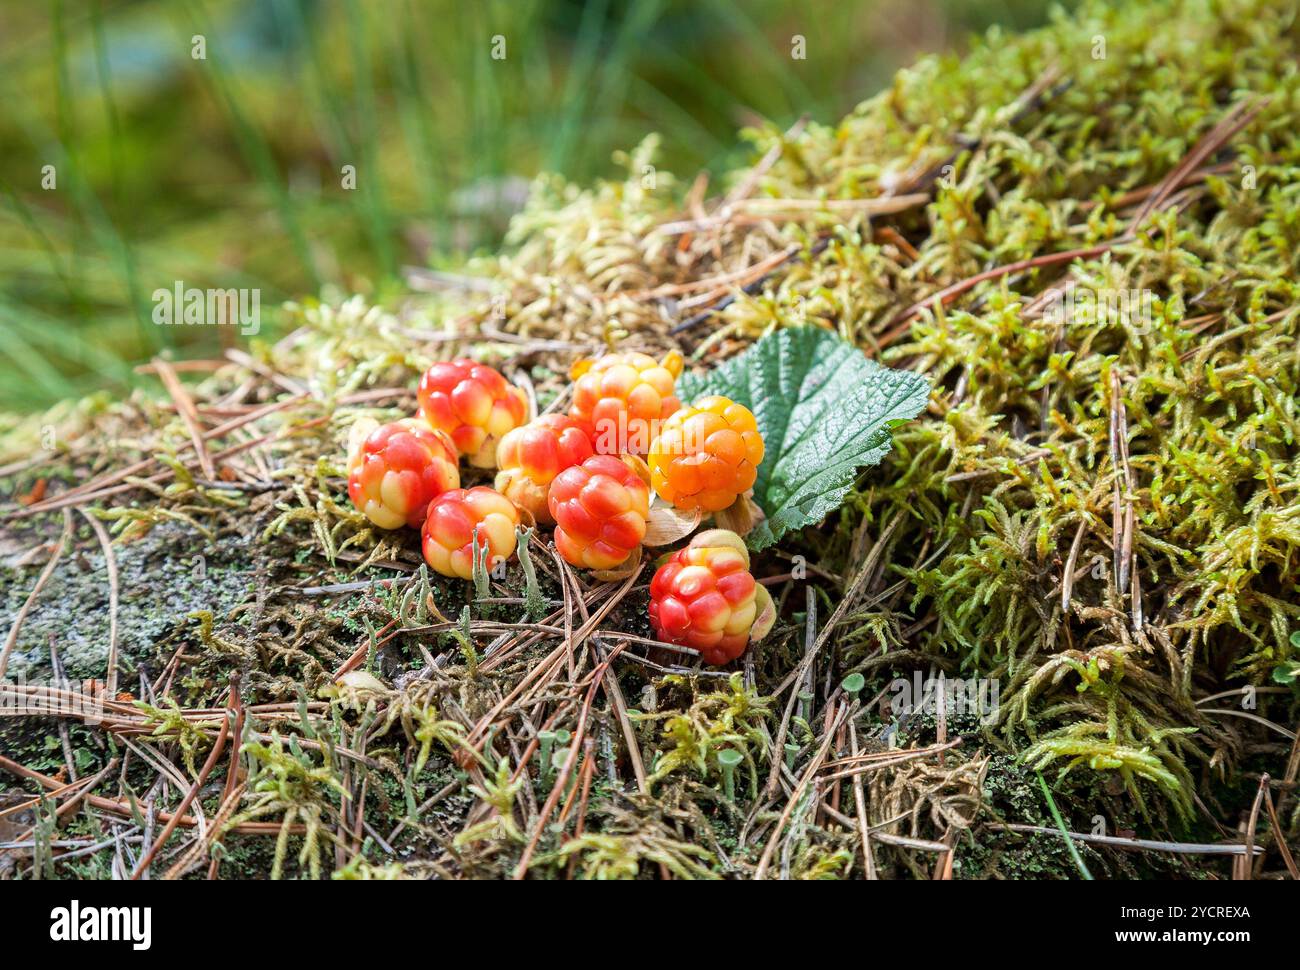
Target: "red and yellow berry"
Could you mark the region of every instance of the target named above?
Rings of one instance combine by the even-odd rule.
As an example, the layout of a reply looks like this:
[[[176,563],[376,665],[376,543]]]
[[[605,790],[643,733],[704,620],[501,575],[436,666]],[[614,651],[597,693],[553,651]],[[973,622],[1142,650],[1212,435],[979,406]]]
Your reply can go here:
[[[520,523],[518,510],[510,500],[490,488],[479,486],[468,489],[456,489],[445,492],[430,503],[422,530],[422,553],[430,568],[443,575],[468,579],[473,578],[474,545],[476,529],[479,548],[485,547],[488,567],[511,556],[516,548],[516,528]]]
[[[463,358],[451,361],[435,363],[424,374],[419,384],[417,394],[421,414],[429,425],[448,434],[461,454],[466,456],[473,466],[487,468],[493,466],[498,442],[507,433],[525,422],[528,409],[527,398],[522,390],[506,381],[500,373],[491,367]]]
[[[382,528],[419,527],[424,520],[429,503],[437,496],[459,486],[458,456],[450,438],[415,419],[404,419],[379,426],[369,433],[353,452],[349,460],[348,492],[352,502],[371,522]]]
[[[584,421],[567,415],[547,414],[507,433],[498,446],[496,489],[533,515],[540,524],[551,525],[554,521],[548,509],[548,493],[551,482],[565,469],[581,463],[593,455],[591,427]]]
[[[644,455],[662,422],[678,409],[680,402],[675,395],[675,381],[682,371],[683,362],[680,354],[671,351],[661,362],[639,352],[607,354],[595,360],[582,360],[572,368],[571,375],[575,381],[571,414],[591,424],[594,435],[593,442],[597,453],[612,455],[625,454]]]
[[[645,536],[649,511],[650,495],[648,485],[631,460],[597,454],[559,473],[551,483],[548,496],[549,510],[555,522],[554,541],[559,554],[570,564],[596,570],[611,570],[625,563]]]
[[[656,572],[650,585],[649,619],[656,634],[662,641],[696,649],[705,663],[719,666],[740,657],[749,643],[763,638],[775,621],[775,606],[765,587],[757,583],[749,571],[749,555],[742,539],[735,533],[721,528],[698,533],[687,547],[671,555]]]

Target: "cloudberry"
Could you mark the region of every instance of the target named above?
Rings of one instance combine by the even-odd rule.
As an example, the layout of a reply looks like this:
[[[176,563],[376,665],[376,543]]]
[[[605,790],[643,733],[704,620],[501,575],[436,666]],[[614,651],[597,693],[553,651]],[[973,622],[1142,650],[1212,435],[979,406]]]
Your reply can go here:
[[[731,506],[737,497],[753,487],[764,452],[764,444],[751,410],[724,397],[710,396],[676,412],[667,420],[651,445],[647,459],[656,493],[667,502],[681,509],[700,509],[705,512],[718,512]]]
[[[524,423],[528,407],[525,392],[509,383],[496,369],[462,358],[433,364],[422,377],[417,392],[421,414],[429,425],[448,434],[458,450],[474,467],[493,467],[498,441],[510,430]]]
[[[489,566],[512,555],[516,545],[516,528],[520,522],[518,510],[510,500],[492,489],[479,486],[468,489],[456,489],[443,493],[430,503],[422,532],[422,549],[425,560],[431,568],[443,575],[471,579],[473,575],[473,541],[476,526],[479,547],[486,545]]]
[[[748,550],[737,534],[721,528],[698,533],[687,547],[671,555],[656,572],[650,586],[649,619],[660,640],[697,649],[705,663],[720,666],[741,656],[750,642],[759,640],[769,631],[776,617],[770,593],[750,575]]]
[[[618,455],[623,454],[644,455],[661,422],[678,409],[680,402],[675,395],[675,381],[682,371],[681,355],[671,351],[660,363],[642,352],[606,354],[598,359],[581,361],[572,368],[571,375],[575,382],[571,414],[591,423],[594,434],[593,443],[598,454]]]
[[[554,538],[557,551],[571,564],[597,570],[612,569],[624,563],[645,536],[650,498],[648,484],[627,461],[613,456],[597,454],[559,473],[551,483],[548,499],[550,513],[556,523]]]
[[[496,489],[532,514],[535,520],[544,525],[553,525],[547,502],[550,483],[561,471],[582,462],[593,455],[591,428],[585,421],[565,415],[547,413],[522,427],[510,431],[500,442],[497,453],[497,466],[500,470],[495,479]]]
[[[429,502],[440,493],[459,487],[458,456],[450,438],[442,432],[433,430],[417,419],[404,419],[379,426],[369,433],[349,457],[348,491],[352,502],[370,521],[382,528],[394,529],[404,525],[417,529],[424,520]]]

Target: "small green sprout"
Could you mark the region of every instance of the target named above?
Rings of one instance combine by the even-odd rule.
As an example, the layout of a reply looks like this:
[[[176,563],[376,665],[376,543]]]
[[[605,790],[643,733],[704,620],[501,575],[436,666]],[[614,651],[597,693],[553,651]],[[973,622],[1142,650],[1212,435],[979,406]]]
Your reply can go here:
[[[485,600],[491,597],[490,578],[489,546],[485,540],[480,544],[478,526],[475,525],[472,536],[472,574],[476,600],[481,601]]]
[[[551,756],[556,738],[556,732],[549,730],[542,730],[537,733],[539,744],[539,780],[544,786],[547,782],[550,774]]]
[[[535,533],[535,528],[516,527],[517,552],[525,580],[525,613],[531,619],[538,620],[547,613],[547,601],[541,593],[529,548],[530,540]]]
[[[741,752],[729,748],[718,752],[717,759],[723,773],[724,793],[728,803],[735,800],[735,768],[743,762],[744,757]]]

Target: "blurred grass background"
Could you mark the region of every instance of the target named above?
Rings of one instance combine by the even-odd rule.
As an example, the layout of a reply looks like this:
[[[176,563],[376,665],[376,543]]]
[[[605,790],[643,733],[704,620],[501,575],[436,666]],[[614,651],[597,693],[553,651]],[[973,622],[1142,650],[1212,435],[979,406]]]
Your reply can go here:
[[[241,338],[236,327],[157,327],[151,320],[153,290],[172,286],[260,288],[264,337],[273,335],[275,304],[289,297],[364,293],[377,300],[400,293],[402,265],[452,265],[466,253],[495,245],[533,175],[552,170],[581,182],[612,171],[611,152],[634,146],[650,130],[663,134],[661,165],[688,179],[699,169],[721,171],[747,159],[735,130],[765,118],[786,126],[802,114],[834,121],[922,52],[960,50],[964,37],[995,24],[1014,31],[1046,20],[1047,0],[396,0],[46,0],[0,0],[0,376],[0,410],[30,411],[97,388],[123,389],[133,382],[131,366],[168,347],[180,355],[208,355]],[[793,35],[806,37],[806,60],[791,58]],[[341,187],[344,165],[356,166],[356,189]],[[505,39],[505,59],[491,57],[497,35]],[[193,57],[195,35],[202,35],[206,58]]]

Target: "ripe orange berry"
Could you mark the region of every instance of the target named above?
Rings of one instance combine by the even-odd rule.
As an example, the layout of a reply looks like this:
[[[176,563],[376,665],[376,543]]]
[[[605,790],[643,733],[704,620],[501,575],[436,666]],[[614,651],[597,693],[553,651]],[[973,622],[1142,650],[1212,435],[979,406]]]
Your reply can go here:
[[[448,434],[461,454],[466,456],[473,466],[487,468],[493,466],[498,442],[508,431],[524,423],[527,415],[527,399],[522,389],[511,385],[496,369],[462,358],[447,362],[434,363],[422,376],[417,393],[421,414],[429,425]]]
[[[682,357],[675,352],[668,354],[661,363],[641,352],[607,354],[596,360],[583,360],[574,366],[571,375],[575,381],[571,414],[589,422],[593,428],[593,443],[598,454],[617,455],[623,454],[644,455],[661,422],[678,409],[680,402],[675,395],[675,381],[682,371]]]
[[[553,525],[547,502],[550,483],[562,470],[581,463],[593,455],[591,428],[585,421],[565,415],[547,414],[507,433],[498,446],[496,489],[533,515],[537,523]]]
[[[669,418],[652,444],[647,460],[656,494],[678,508],[718,512],[731,506],[739,496],[753,487],[764,452],[764,444],[751,410],[724,397],[710,396],[678,411]]]
[[[697,534],[687,547],[673,554],[657,571],[650,585],[649,619],[656,634],[662,641],[698,649],[705,664],[720,665],[740,657],[750,642],[763,638],[775,621],[775,609],[769,593],[750,575],[748,552],[738,534],[716,528]]]
[[[489,566],[512,555],[516,546],[516,528],[520,522],[518,511],[511,501],[492,489],[482,486],[467,489],[456,489],[443,493],[430,503],[422,532],[422,553],[429,566],[442,575],[470,579],[473,575],[473,540],[476,526],[479,547],[486,545]]]
[[[614,456],[597,454],[559,473],[551,483],[548,499],[550,513],[556,523],[554,538],[557,551],[571,564],[605,571],[623,564],[645,536],[650,498],[648,485],[627,462]]]
[[[367,435],[349,458],[348,492],[352,502],[369,520],[381,528],[394,529],[404,525],[417,529],[424,520],[429,502],[440,493],[459,487],[458,456],[450,438],[442,432],[433,430],[417,419],[404,419],[379,426]]]

